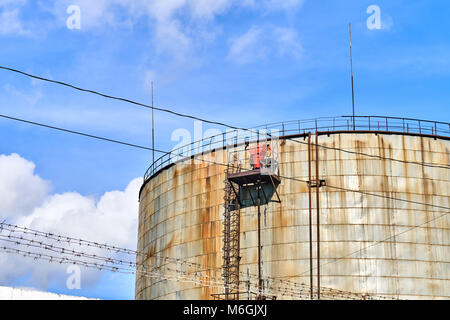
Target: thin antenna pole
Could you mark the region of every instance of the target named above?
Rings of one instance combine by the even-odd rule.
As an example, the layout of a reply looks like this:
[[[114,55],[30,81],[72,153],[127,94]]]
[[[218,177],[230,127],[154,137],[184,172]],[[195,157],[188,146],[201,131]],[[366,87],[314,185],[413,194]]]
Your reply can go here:
[[[352,50],[351,31],[351,22],[349,25],[350,43],[350,53],[351,71],[351,77],[352,95],[352,102],[353,118],[352,116],[353,122],[353,130],[355,130],[356,129],[355,124],[355,106],[354,87],[354,79],[353,74],[352,55]]]
[[[154,150],[155,146],[154,139],[155,134],[154,133],[154,96],[153,81],[151,82],[152,100],[152,150],[152,163],[154,163],[155,159],[155,154]]]

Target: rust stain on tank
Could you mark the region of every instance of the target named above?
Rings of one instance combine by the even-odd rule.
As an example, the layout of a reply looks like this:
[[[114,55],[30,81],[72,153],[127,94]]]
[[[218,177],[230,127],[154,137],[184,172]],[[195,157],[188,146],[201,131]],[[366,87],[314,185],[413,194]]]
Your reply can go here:
[[[437,214],[431,209],[392,200],[326,188],[321,189],[321,258],[324,262],[338,259],[384,238],[389,240],[348,258],[339,260],[321,268],[321,283],[326,287],[348,291],[404,298],[450,298],[450,270],[441,262],[449,260],[448,251],[439,247],[445,239],[449,239],[448,218],[441,218],[429,224],[400,235],[395,235],[407,228],[435,218]],[[222,246],[223,181],[225,177],[222,167],[188,160],[179,162],[155,175],[142,191],[139,218],[139,248],[145,248],[153,256],[160,255],[201,264],[204,269],[214,269],[204,274],[221,278]],[[321,174],[330,185],[376,193],[384,196],[448,206],[450,184],[446,170],[384,160],[376,160],[366,156],[319,149]],[[263,226],[263,272],[266,277],[282,277],[298,283],[308,283],[308,222],[307,184],[284,180],[279,188],[282,204],[269,204]],[[449,140],[404,135],[344,134],[320,135],[319,143],[332,147],[353,150],[383,157],[399,158],[404,161],[435,162],[449,165]],[[148,281],[137,275],[136,298],[157,299],[212,299],[211,294],[224,292],[217,288],[200,286],[187,283]],[[256,208],[243,209],[241,241],[242,272],[256,274]],[[282,139],[281,174],[305,179],[307,173],[306,146]],[[225,151],[218,149],[214,155],[226,160]],[[150,212],[152,219],[144,223],[144,219]],[[313,194],[313,209],[316,203]]]

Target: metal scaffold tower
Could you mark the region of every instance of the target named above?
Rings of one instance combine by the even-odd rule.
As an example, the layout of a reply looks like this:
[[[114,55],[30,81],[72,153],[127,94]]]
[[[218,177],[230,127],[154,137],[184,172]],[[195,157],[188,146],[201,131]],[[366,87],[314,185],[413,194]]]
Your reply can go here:
[[[226,300],[239,300],[240,296],[239,266],[240,262],[240,217],[241,209],[253,207],[257,209],[258,259],[257,263],[258,269],[258,292],[255,299],[266,299],[264,294],[262,273],[262,247],[261,224],[261,206],[265,206],[270,202],[281,202],[277,189],[281,181],[278,174],[279,152],[279,145],[278,140],[272,139],[270,142],[258,139],[256,142],[244,144],[245,149],[241,150],[244,155],[243,162],[247,161],[245,154],[250,154],[249,161],[252,170],[243,170],[238,151],[234,150],[227,153],[227,166],[225,172],[226,179],[224,180],[225,190],[224,200],[223,245],[223,273],[225,292],[214,296],[217,298],[223,295]],[[278,200],[271,199],[275,194]]]
[[[225,289],[225,299],[230,299],[235,300],[239,299],[239,287],[240,233],[240,207],[236,192],[236,186],[226,178],[224,182],[225,186],[224,204],[225,210],[224,209],[223,252],[223,273]],[[230,174],[233,174],[241,172],[241,165],[238,152],[229,152],[227,155],[227,167],[225,171],[226,177]]]

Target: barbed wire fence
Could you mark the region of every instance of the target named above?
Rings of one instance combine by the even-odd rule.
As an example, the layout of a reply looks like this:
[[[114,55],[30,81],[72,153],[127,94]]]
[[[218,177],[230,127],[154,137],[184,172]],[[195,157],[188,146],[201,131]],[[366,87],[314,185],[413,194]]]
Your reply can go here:
[[[213,268],[186,260],[147,254],[140,251],[83,239],[70,237],[50,232],[45,232],[12,224],[0,222],[0,242],[10,244],[1,246],[0,250],[9,254],[16,254],[37,260],[60,264],[70,264],[105,271],[131,275],[138,275],[158,281],[170,281],[190,283],[200,287],[206,287],[221,290],[225,289],[221,275],[221,267]],[[311,290],[310,286],[299,282],[273,277],[264,277],[265,286],[264,291],[265,296],[270,297],[294,299],[309,299]],[[343,291],[338,289],[322,287],[321,292],[322,299],[381,300],[394,298]],[[248,280],[241,280],[236,290],[252,294],[258,294],[258,276],[253,274],[241,272],[242,277]],[[136,262],[137,257],[161,262],[160,264],[150,268]],[[129,259],[120,259],[113,256],[117,254],[129,255]]]

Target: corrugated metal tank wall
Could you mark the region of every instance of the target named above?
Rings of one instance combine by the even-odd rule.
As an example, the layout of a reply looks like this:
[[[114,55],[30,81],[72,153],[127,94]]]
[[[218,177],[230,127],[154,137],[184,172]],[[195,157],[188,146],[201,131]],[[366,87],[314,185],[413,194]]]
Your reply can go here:
[[[320,179],[326,179],[327,186],[320,189],[321,251],[320,262],[321,286],[350,292],[404,299],[420,298],[450,298],[450,239],[448,215],[442,216],[447,210],[412,203],[423,202],[448,208],[450,204],[450,182],[448,169],[379,159],[330,149],[319,148]],[[138,255],[138,263],[144,266],[145,270],[179,277],[187,274],[209,280],[210,286],[203,286],[190,282],[158,279],[141,272],[136,277],[136,299],[212,299],[211,294],[222,293],[222,226],[225,167],[204,162],[195,164],[189,159],[165,168],[151,178],[143,187],[140,198],[138,250],[153,256],[145,260]],[[309,284],[309,231],[308,188],[306,183],[283,178],[278,190],[283,203],[271,203],[263,208],[262,225],[262,263],[266,290],[279,299],[295,299],[292,293],[300,290],[299,283]],[[448,166],[450,162],[450,141],[417,136],[396,134],[336,134],[319,135],[319,144],[354,151],[412,162],[434,163]],[[253,287],[257,286],[257,222],[256,207],[241,209],[241,280],[250,281]],[[296,137],[298,142],[281,139],[280,176],[308,179],[307,146],[303,137]],[[386,196],[384,198],[336,189],[329,186],[341,187]],[[213,153],[216,162],[226,163],[226,151],[220,150]],[[313,257],[316,268],[316,232],[313,224]],[[405,199],[412,202],[395,201],[389,197]],[[193,264],[181,263],[171,259],[179,259]],[[315,191],[312,202],[315,208]],[[279,279],[291,281],[284,284]],[[313,209],[313,223],[316,218]]]

